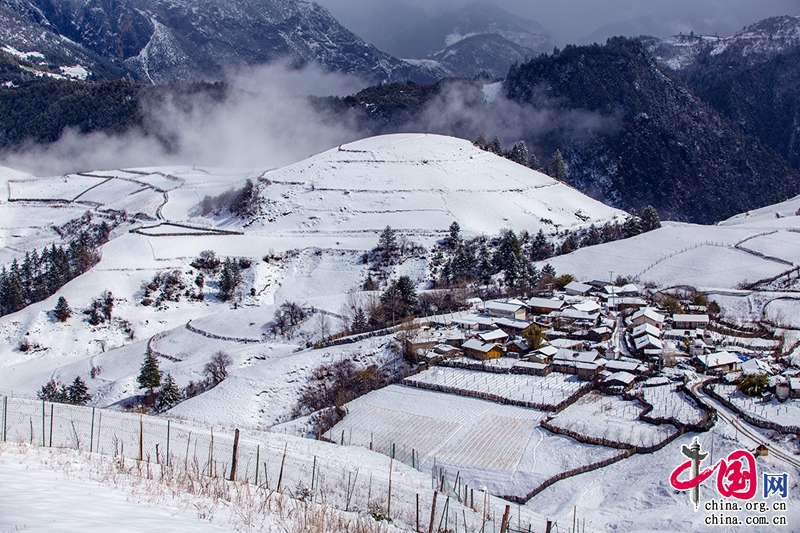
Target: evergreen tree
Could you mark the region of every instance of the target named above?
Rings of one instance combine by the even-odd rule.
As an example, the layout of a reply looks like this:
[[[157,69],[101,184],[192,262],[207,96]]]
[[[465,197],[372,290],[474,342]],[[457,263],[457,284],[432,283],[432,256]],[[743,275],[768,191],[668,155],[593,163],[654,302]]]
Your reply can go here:
[[[626,237],[632,237],[638,235],[642,233],[642,228],[641,219],[637,216],[636,211],[632,209],[630,213],[626,219],[624,223],[624,231]]]
[[[396,232],[388,225],[381,233],[379,237],[378,248],[381,254],[381,259],[384,264],[389,264],[393,263],[399,250],[399,247],[397,241]]]
[[[451,249],[456,249],[461,245],[460,226],[455,220],[450,226],[449,229],[448,243]]]
[[[531,260],[538,261],[547,259],[553,256],[553,248],[542,230],[540,229],[533,241],[531,245]]]
[[[367,318],[363,308],[359,307],[356,310],[351,326],[352,333],[358,333],[367,330]]]
[[[515,143],[509,153],[508,158],[512,161],[524,166],[527,166],[529,159],[528,150],[524,141],[522,139],[517,143]]]
[[[234,298],[236,289],[241,281],[241,273],[237,262],[233,261],[228,257],[223,264],[219,280],[219,299],[222,301],[229,301]]]
[[[544,276],[548,276],[554,278],[557,276],[556,271],[554,267],[549,263],[548,263],[543,267],[542,271],[542,275]]]
[[[643,232],[647,232],[661,227],[661,222],[658,213],[652,205],[647,205],[643,210],[641,216],[641,224]]]
[[[531,153],[527,164],[529,168],[536,170],[540,169],[540,162],[535,154]]]
[[[61,403],[67,403],[69,399],[68,391],[65,385],[61,384],[53,378],[41,388],[37,395],[38,398],[45,401]]]
[[[483,285],[487,285],[491,284],[492,268],[490,254],[486,242],[482,242],[479,252],[478,265],[477,263],[478,275],[480,281]]]
[[[554,153],[550,161],[549,168],[550,166],[550,176],[554,178],[559,181],[564,181],[565,177],[565,165],[563,157],[559,149],[557,149]]]
[[[68,397],[69,403],[77,405],[86,405],[93,397],[88,393],[88,389],[84,381],[77,375],[73,382],[68,389]]]
[[[147,389],[150,394],[161,385],[161,374],[156,356],[148,349],[146,352],[144,360],[140,368],[140,373],[137,379],[140,389]]]
[[[489,151],[502,156],[503,154],[502,144],[497,136],[494,136],[493,141],[489,144],[488,149]]]
[[[540,349],[543,345],[546,337],[544,331],[540,326],[534,324],[523,331],[522,336],[523,338],[533,351]]]
[[[181,397],[181,391],[177,386],[171,374],[167,374],[157,396],[156,405],[156,409],[159,411],[165,411],[180,401]]]

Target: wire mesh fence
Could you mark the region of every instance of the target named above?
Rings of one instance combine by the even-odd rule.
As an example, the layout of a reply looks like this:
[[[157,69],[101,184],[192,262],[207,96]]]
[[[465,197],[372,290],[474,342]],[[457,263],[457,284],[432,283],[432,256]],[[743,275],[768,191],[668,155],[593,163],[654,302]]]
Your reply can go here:
[[[57,448],[67,448],[101,454],[124,460],[141,461],[184,470],[199,475],[218,477],[253,484],[268,491],[277,491],[301,500],[319,503],[341,510],[368,513],[377,518],[389,518],[397,525],[418,532],[498,533],[505,524],[505,533],[545,531],[544,522],[525,508],[516,506],[516,513],[502,512],[508,503],[477,488],[470,488],[458,477],[437,468],[432,469],[430,485],[423,486],[403,463],[418,469],[413,452],[383,445],[379,451],[388,456],[389,464],[383,469],[376,462],[355,467],[350,459],[337,460],[335,444],[315,442],[270,432],[253,432],[254,436],[244,437],[238,430],[226,431],[148,415],[3,396],[0,405],[2,409],[1,441]]]

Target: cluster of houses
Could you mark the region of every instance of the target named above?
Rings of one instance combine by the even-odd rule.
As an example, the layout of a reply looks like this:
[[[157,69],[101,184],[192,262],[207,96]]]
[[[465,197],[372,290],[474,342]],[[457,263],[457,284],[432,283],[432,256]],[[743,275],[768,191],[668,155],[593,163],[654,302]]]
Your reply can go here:
[[[553,371],[574,374],[581,380],[598,380],[607,385],[629,389],[638,376],[663,365],[686,361],[700,371],[711,374],[762,370],[775,375],[781,369],[773,367],[762,358],[747,358],[718,348],[710,327],[709,314],[667,314],[650,305],[634,284],[618,286],[596,281],[581,283],[574,281],[553,296],[485,301],[474,299],[467,301],[470,310],[427,318],[423,326],[406,340],[406,352],[432,364],[443,359],[463,358],[465,367],[472,361],[510,367],[511,372],[545,375]],[[777,379],[787,396],[800,394],[800,375],[784,381]]]

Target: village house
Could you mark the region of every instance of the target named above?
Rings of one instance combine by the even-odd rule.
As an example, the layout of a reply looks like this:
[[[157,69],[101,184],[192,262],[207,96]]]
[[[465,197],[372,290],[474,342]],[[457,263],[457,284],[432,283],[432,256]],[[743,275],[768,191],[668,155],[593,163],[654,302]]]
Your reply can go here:
[[[530,351],[530,347],[526,341],[520,339],[516,339],[506,343],[505,347],[508,354],[514,354],[521,355],[526,354]]]
[[[663,350],[663,343],[660,339],[649,334],[647,334],[634,339],[634,344],[637,351],[650,355],[654,355]],[[649,352],[649,350],[654,350],[654,352]]]
[[[552,365],[554,370],[564,373],[572,374],[576,374],[579,380],[589,381],[593,380],[599,373],[605,362],[598,352],[594,350],[587,352],[578,352],[571,350],[563,349],[559,349],[555,355]]]
[[[741,359],[736,355],[726,351],[721,351],[710,354],[704,354],[696,356],[696,360],[699,362],[706,373],[716,374],[720,374],[739,371],[741,367]]]
[[[464,342],[461,347],[466,356],[483,361],[491,359],[496,359],[502,357],[502,350],[500,346],[494,343],[485,343],[479,339],[474,338]]]
[[[590,285],[586,284],[575,281],[573,281],[565,286],[565,291],[567,295],[576,296],[585,296],[594,288]]]
[[[552,372],[552,367],[547,364],[529,361],[519,361],[512,366],[510,372],[513,374],[521,374],[542,376],[546,376]]]
[[[497,300],[493,300],[485,302],[484,312],[492,316],[510,318],[523,320],[526,318],[527,308],[525,304],[521,301],[512,299],[503,301]]]
[[[646,323],[661,330],[663,327],[665,317],[652,308],[648,307],[639,311],[638,311],[631,316],[631,322],[635,327]]]
[[[603,380],[604,385],[611,387],[618,387],[625,391],[629,391],[633,386],[635,382],[636,376],[626,371],[619,371],[610,375]]]
[[[704,329],[709,325],[709,316],[706,314],[701,315],[687,314],[672,314],[672,328],[675,329],[694,330],[699,328]]]
[[[477,333],[477,337],[485,343],[503,343],[507,338],[508,340],[509,335],[501,329],[492,329],[494,330],[482,331]]]
[[[634,374],[639,374],[644,373],[648,368],[637,361],[621,360],[611,360],[606,363],[605,368],[612,372],[626,372]]]
[[[545,364],[549,364],[553,362],[554,357],[558,351],[557,347],[551,345],[540,348],[528,354],[528,361],[535,362]]]
[[[800,399],[800,377],[793,377],[788,379],[789,385],[790,397]]]
[[[564,304],[564,301],[559,299],[553,299],[533,297],[527,301],[527,305],[531,314],[536,315],[546,315],[554,311],[560,310]]]

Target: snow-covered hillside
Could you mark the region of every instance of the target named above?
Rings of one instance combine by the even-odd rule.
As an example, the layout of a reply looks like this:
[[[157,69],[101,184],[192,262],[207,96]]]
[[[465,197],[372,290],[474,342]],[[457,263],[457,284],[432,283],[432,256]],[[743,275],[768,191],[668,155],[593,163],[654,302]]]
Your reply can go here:
[[[160,369],[173,375],[181,386],[201,378],[202,367],[217,350],[227,351],[234,359],[231,378],[217,388],[176,407],[181,416],[217,423],[269,426],[287,418],[308,372],[320,363],[344,356],[344,349],[294,351],[317,338],[318,312],[296,338],[275,340],[268,327],[277,306],[290,299],[331,313],[328,326],[335,332],[341,328],[336,317],[349,291],[363,282],[367,269],[360,257],[377,244],[378,233],[389,224],[410,239],[428,247],[443,237],[452,221],[460,223],[463,235],[495,235],[503,228],[553,231],[604,222],[624,215],[540,173],[478,149],[467,141],[434,135],[393,135],[367,139],[338,147],[284,168],[264,172],[183,167],[100,171],[67,176],[37,178],[6,169],[0,175],[6,193],[1,201],[0,261],[7,266],[27,253],[64,240],[53,230],[90,211],[98,221],[111,210],[128,214],[102,249],[102,260],[90,271],[65,285],[58,293],[19,312],[0,318],[0,390],[31,396],[52,377],[66,383],[78,375],[87,380],[97,405],[112,405],[140,392],[135,381],[147,345],[165,356]],[[197,292],[193,281],[198,271],[189,265],[204,250],[214,250],[219,257],[250,258],[236,304],[217,302],[215,282],[210,281],[203,302],[188,298],[145,307],[143,286],[160,272],[178,271],[185,286]],[[200,201],[241,187],[248,178],[257,183],[261,201],[257,216],[241,219],[226,214],[201,216]],[[114,296],[114,320],[93,327],[81,313],[106,289]],[[347,348],[379,361],[389,357],[385,341],[371,340]],[[428,270],[424,260],[410,258],[395,269],[422,283]],[[64,296],[76,314],[66,322],[58,322],[52,313],[58,296]]]

